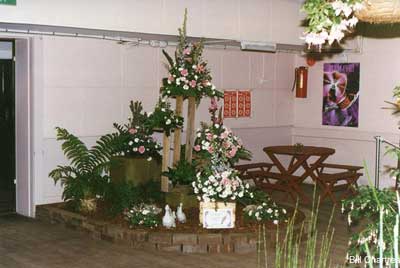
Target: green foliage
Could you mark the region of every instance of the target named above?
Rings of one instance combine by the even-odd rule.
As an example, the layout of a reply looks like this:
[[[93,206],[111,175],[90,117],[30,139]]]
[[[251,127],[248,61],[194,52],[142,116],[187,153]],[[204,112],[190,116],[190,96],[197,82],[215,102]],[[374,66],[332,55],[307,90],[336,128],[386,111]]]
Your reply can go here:
[[[163,203],[165,196],[160,190],[161,186],[159,182],[151,181],[145,184],[136,186],[131,183],[124,181],[119,182],[110,182],[107,187],[105,194],[104,199],[106,205],[107,213],[112,216],[120,215],[125,210],[137,204],[142,203]]]
[[[182,128],[184,119],[180,116],[177,116],[171,108],[171,104],[165,100],[160,98],[154,110],[154,112],[149,115],[148,119],[145,123],[145,127],[148,129],[160,129],[165,132],[168,137],[174,129],[178,128]]]
[[[302,223],[301,228],[297,228],[296,222],[297,208],[294,214],[290,219],[286,230],[283,234],[284,240],[280,239],[280,234],[278,229],[276,236],[276,246],[274,259],[270,260],[274,268],[296,268],[300,267],[313,268],[327,268],[332,267],[330,258],[331,248],[335,230],[332,226],[332,221],[334,213],[332,209],[331,217],[325,231],[317,230],[317,224],[319,216],[319,203],[317,204],[313,203],[310,219]],[[261,227],[260,225],[259,232],[262,240],[261,245],[259,245],[258,255],[259,265],[256,267],[268,267],[267,250],[268,250],[267,246],[268,237],[266,231],[265,224]],[[260,256],[263,252],[265,256]]]
[[[181,159],[173,168],[169,167],[167,172],[162,173],[164,176],[168,177],[174,186],[179,185],[191,185],[191,183],[195,180],[196,176],[196,168],[195,164],[185,161],[187,160]]]
[[[398,209],[396,196],[396,192],[389,189],[375,189],[374,187],[364,186],[359,188],[359,194],[342,202],[342,212],[347,214],[349,224],[357,223],[363,220],[367,220],[368,224],[360,231],[352,235],[349,241],[349,245],[348,254],[352,256],[364,256],[368,255],[378,257],[380,248],[378,243],[378,238],[380,234],[380,226],[379,217],[381,209],[384,213],[383,224],[383,241],[385,241],[385,245],[383,249],[383,257],[392,257],[393,251],[392,252],[394,239],[393,232],[396,221],[396,217],[399,212]],[[367,253],[366,246],[369,248]]]
[[[112,182],[108,185],[107,190],[105,194],[104,199],[106,205],[107,213],[112,216],[120,215],[125,209],[130,207],[135,204],[139,203],[141,199],[140,189],[136,187],[132,184],[123,181],[121,182]]]
[[[64,166],[59,165],[56,169],[52,170],[49,175],[56,183],[60,182],[64,187],[62,196],[65,202],[70,202],[75,209],[80,210],[81,200],[98,196],[103,197],[107,182],[110,178],[105,174],[108,172],[110,164],[109,158],[113,153],[113,145],[118,138],[117,135],[107,135],[102,137],[97,141],[95,146],[90,149],[77,137],[69,133],[66,129],[56,128],[58,141],[62,141],[62,149],[65,155],[70,162],[70,165]]]

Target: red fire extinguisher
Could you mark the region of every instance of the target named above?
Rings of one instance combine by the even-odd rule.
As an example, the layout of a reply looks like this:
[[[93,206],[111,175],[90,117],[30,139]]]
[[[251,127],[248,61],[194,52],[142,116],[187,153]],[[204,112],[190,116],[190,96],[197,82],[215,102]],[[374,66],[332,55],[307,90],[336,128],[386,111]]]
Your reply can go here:
[[[308,68],[303,66],[301,66],[296,68],[295,69],[295,79],[294,83],[293,90],[296,89],[296,98],[306,98],[307,96],[307,88],[308,72]]]

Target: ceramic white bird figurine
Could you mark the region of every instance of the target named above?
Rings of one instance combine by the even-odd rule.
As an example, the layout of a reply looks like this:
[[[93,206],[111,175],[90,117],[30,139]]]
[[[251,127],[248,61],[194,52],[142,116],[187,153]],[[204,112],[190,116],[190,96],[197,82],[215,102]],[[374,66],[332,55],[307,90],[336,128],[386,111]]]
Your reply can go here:
[[[186,216],[184,212],[183,211],[183,205],[181,202],[177,209],[176,215],[178,220],[178,222],[183,223],[187,222],[186,221]]]
[[[169,229],[170,228],[172,228],[176,226],[175,221],[175,219],[174,219],[170,208],[168,204],[165,207],[165,214],[162,219],[162,222],[163,226]]]

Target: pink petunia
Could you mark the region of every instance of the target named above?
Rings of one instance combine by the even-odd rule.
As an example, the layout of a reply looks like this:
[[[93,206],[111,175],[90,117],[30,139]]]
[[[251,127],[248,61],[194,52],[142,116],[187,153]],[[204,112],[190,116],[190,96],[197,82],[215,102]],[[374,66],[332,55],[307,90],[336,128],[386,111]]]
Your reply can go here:
[[[202,149],[201,148],[200,145],[196,145],[195,147],[194,145],[194,150],[198,152]]]
[[[131,128],[127,131],[129,131],[129,133],[133,135],[137,133],[137,130],[135,128]]]
[[[195,80],[191,80],[190,82],[190,86],[193,88],[196,87],[197,84]]]
[[[187,76],[188,74],[188,70],[186,69],[184,69],[180,72],[182,76]]]
[[[143,145],[139,147],[138,150],[139,153],[142,154],[145,152],[145,148]]]

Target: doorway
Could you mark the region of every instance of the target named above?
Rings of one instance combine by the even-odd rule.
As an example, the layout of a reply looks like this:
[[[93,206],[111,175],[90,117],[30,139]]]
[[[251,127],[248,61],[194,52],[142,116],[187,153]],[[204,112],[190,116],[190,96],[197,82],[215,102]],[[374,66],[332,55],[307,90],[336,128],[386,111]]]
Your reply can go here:
[[[15,162],[16,157],[15,148],[15,75],[14,52],[14,41],[4,41],[0,40],[0,214],[11,213],[15,212],[16,208],[16,190],[15,181],[16,167]]]

